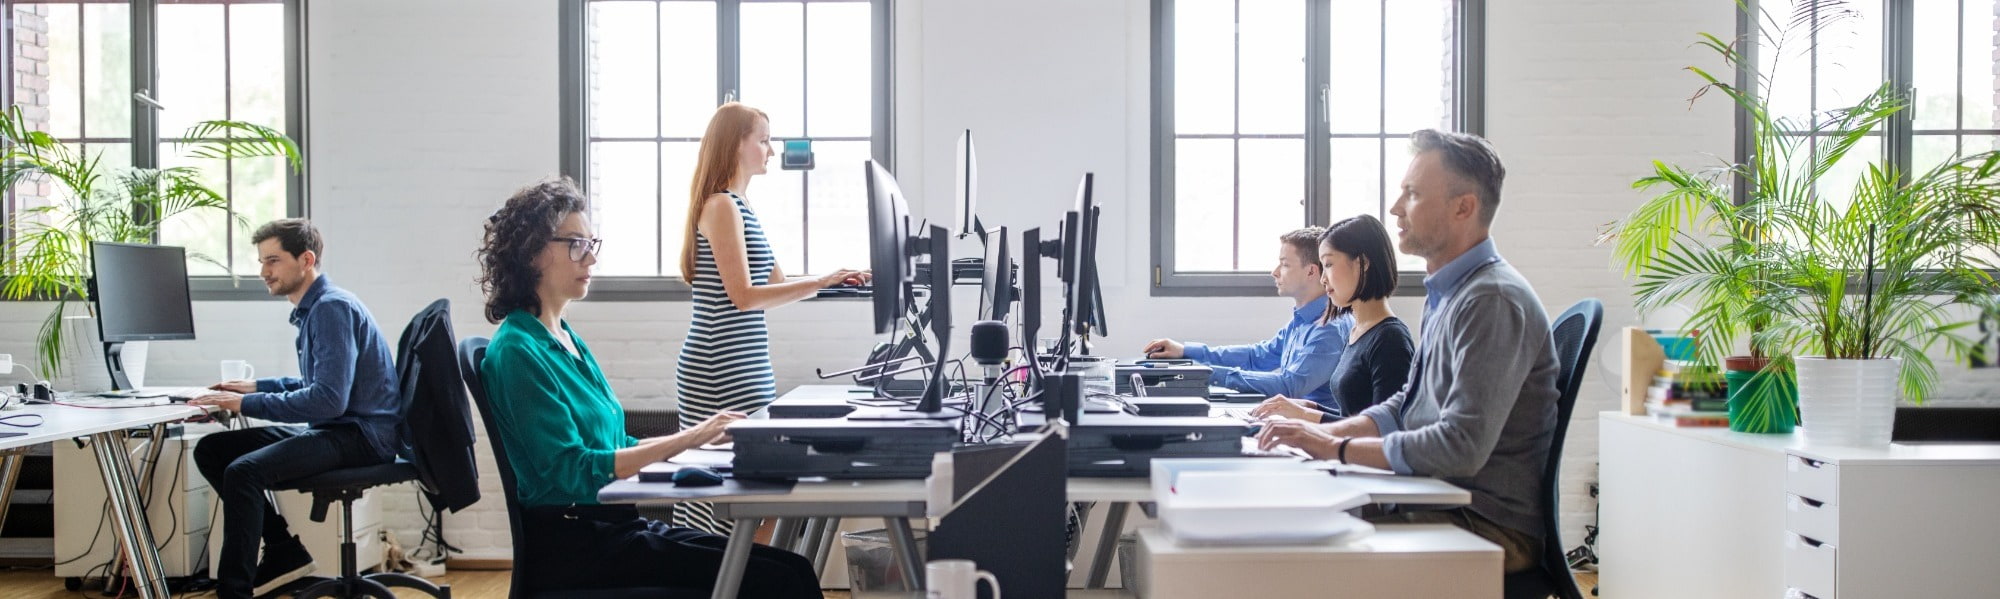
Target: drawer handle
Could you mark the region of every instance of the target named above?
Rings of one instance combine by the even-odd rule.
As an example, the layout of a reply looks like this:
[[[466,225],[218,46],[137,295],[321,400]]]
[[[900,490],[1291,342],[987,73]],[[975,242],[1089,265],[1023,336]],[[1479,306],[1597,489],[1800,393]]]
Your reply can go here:
[[[1814,548],[1819,548],[1825,546],[1825,543],[1802,535],[1797,538],[1807,545]]]
[[[1798,497],[1798,499],[1808,507],[1815,508],[1819,508],[1824,507],[1825,503],[1826,502],[1804,497]]]
[[[1798,462],[1810,468],[1819,469],[1824,463],[1824,462],[1801,456],[1794,456]]]

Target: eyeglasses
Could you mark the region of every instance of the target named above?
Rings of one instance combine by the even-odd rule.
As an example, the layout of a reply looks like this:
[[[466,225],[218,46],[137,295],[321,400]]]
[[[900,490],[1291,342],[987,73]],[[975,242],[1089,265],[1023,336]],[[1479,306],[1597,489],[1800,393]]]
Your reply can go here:
[[[550,243],[563,242],[568,244],[569,258],[574,262],[581,262],[586,255],[597,255],[603,244],[603,240],[598,238],[564,237],[555,237],[550,240]]]

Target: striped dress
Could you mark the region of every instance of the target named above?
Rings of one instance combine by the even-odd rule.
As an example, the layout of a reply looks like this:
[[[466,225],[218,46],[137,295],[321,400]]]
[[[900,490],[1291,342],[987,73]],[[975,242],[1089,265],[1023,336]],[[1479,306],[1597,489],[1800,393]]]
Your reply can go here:
[[[736,309],[724,290],[710,241],[696,232],[696,267],[692,287],[692,316],[688,333],[679,355],[676,374],[680,425],[685,430],[724,410],[749,412],[764,408],[776,398],[776,385],[769,349],[769,336],[765,313],[760,310],[745,311]],[[753,286],[769,283],[776,261],[758,219],[740,197],[727,191],[743,221],[745,253]],[[711,503],[680,503],[675,507],[673,524],[728,535],[733,527],[730,522],[715,520]]]

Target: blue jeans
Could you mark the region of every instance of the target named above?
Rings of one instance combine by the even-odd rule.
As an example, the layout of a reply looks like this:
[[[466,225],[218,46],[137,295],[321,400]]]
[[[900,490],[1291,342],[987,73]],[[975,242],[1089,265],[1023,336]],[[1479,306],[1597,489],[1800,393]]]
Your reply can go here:
[[[338,423],[324,428],[269,426],[209,434],[198,442],[194,455],[196,465],[221,500],[225,530],[219,560],[211,573],[227,596],[248,595],[253,584],[260,540],[273,547],[292,540],[285,521],[266,499],[265,492],[275,484],[338,469],[388,463],[394,456],[379,456],[356,426]]]

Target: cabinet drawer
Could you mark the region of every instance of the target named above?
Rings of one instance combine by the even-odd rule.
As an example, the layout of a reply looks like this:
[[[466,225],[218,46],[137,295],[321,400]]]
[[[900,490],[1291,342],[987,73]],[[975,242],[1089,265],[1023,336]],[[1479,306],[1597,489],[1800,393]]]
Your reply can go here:
[[[1784,556],[1785,567],[1784,578],[1786,587],[1798,590],[1818,599],[1837,599],[1837,578],[1838,550],[1835,546],[1797,535],[1787,534]]]
[[[1787,454],[1786,459],[1786,469],[1785,490],[1789,494],[1820,501],[1830,504],[1837,504],[1838,469],[1836,465],[1796,455]]]
[[[1786,529],[1790,533],[1817,540],[1838,547],[1840,543],[1838,536],[1838,506],[1817,500],[1790,494],[1787,499]]]

